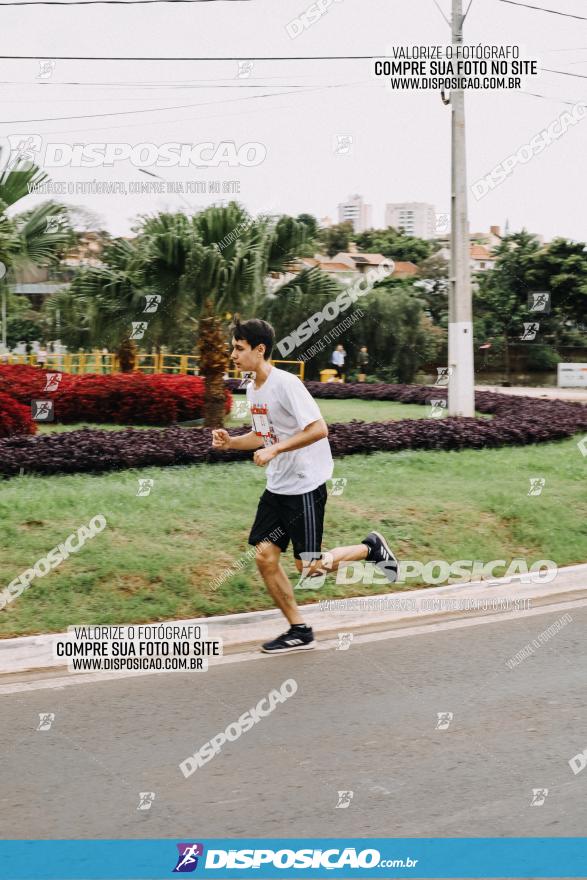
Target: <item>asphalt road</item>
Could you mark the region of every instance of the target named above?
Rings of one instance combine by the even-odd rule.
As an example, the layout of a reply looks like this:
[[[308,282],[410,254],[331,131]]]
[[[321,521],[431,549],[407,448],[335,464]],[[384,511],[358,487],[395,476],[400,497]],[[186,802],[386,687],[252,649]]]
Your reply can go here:
[[[587,769],[574,776],[568,760],[587,747],[587,713],[585,690],[587,675],[587,607],[571,608],[571,622],[512,670],[505,664],[563,614],[559,612],[421,635],[352,644],[348,651],[330,649],[218,666],[199,674],[170,673],[7,695],[0,698],[1,770],[0,838],[10,838],[271,837],[352,837],[569,836],[586,834]],[[290,677],[298,683],[297,692],[186,780],[177,765]],[[38,732],[39,713],[55,713],[50,730]],[[138,810],[139,792],[156,793],[149,810]],[[543,805],[531,805],[534,789],[549,789]],[[349,806],[337,807],[338,791],[353,791]],[[438,729],[438,712],[453,713],[447,729]]]

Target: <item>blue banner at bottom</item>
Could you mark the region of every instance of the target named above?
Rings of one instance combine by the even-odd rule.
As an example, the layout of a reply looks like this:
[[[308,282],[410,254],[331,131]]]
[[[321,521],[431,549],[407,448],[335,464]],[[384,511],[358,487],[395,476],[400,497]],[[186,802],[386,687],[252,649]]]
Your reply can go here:
[[[557,878],[587,878],[587,838],[470,838],[448,839],[404,838],[314,839],[310,838],[222,839],[46,840],[0,840],[0,877],[4,880],[158,880],[176,877],[180,874],[219,879],[241,877],[270,878],[379,878],[383,880],[398,878]]]

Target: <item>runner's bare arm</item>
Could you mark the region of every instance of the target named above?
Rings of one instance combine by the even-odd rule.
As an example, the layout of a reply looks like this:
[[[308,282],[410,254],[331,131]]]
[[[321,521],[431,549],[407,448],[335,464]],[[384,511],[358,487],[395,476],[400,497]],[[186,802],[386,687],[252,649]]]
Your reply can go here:
[[[234,450],[246,451],[258,449],[263,446],[263,439],[253,432],[234,437],[231,437],[225,429],[216,429],[212,431],[213,437],[213,447],[221,451]]]
[[[270,448],[274,450],[277,454],[296,450],[310,445],[328,436],[328,428],[323,418],[309,424],[302,430],[285,440],[279,442]]]

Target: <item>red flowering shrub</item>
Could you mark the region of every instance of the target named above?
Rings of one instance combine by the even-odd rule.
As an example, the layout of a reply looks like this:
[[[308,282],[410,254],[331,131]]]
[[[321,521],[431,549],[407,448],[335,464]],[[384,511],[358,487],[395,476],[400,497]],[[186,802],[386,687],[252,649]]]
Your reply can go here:
[[[7,394],[26,405],[30,405],[31,399],[44,397],[43,390],[46,384],[46,374],[44,370],[26,365],[0,365],[0,392]]]
[[[18,402],[13,398],[6,394],[0,391],[0,437],[8,437],[16,435],[29,434],[34,434],[36,430],[36,425],[32,419],[30,409]]]
[[[200,376],[130,373],[73,375],[65,373],[56,373],[60,378],[53,389],[47,384],[48,371],[28,366],[0,366],[0,391],[28,406],[32,399],[52,399],[54,403],[54,421],[62,423],[90,422],[103,423],[167,425],[177,421],[187,421],[203,417],[204,381]],[[230,412],[232,401],[231,392],[226,388],[226,413]]]

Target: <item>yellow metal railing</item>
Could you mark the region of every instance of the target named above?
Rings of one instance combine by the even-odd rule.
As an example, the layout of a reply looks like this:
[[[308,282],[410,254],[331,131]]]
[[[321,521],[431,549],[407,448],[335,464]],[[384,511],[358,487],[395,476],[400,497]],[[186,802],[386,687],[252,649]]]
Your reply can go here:
[[[302,381],[304,378],[305,362],[301,361],[289,360],[275,360],[271,359],[271,363],[276,365],[287,364],[293,364],[297,366],[297,374]],[[230,378],[240,378],[241,373],[233,368],[226,371]]]
[[[103,354],[99,351],[61,354],[48,353],[44,361],[39,362],[36,354],[0,356],[0,364],[25,364],[42,367],[46,369],[76,374],[91,373],[105,374],[119,371],[118,357],[112,353]],[[158,373],[199,375],[199,359],[198,355],[174,354],[154,354],[138,353],[136,359],[136,371],[148,374]],[[271,360],[274,365],[296,365],[299,378],[303,380],[305,364],[303,361],[289,360]],[[226,371],[229,377],[237,379],[241,372],[231,368]]]

